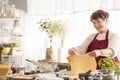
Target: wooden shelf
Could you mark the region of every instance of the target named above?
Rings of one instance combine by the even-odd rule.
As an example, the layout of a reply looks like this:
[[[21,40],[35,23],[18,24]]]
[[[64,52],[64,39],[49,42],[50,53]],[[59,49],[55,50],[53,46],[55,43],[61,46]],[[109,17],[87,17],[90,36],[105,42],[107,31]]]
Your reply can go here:
[[[4,18],[0,17],[0,20],[20,20],[20,16],[19,18]]]

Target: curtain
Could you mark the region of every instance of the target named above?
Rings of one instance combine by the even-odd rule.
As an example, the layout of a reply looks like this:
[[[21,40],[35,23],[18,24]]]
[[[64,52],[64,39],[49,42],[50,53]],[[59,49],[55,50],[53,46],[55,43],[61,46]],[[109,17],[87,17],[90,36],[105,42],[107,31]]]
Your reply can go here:
[[[120,2],[119,0],[28,0],[28,14],[26,23],[27,29],[26,27],[27,32],[25,33],[29,34],[25,37],[29,37],[30,40],[28,41],[27,39],[29,38],[26,38],[26,53],[37,53],[35,54],[34,54],[34,59],[36,58],[40,59],[44,59],[46,44],[47,46],[47,41],[45,34],[43,34],[42,30],[40,33],[36,28],[36,30],[36,32],[34,27],[33,29],[33,24],[34,26],[38,26],[35,24],[42,18],[46,18],[50,17],[52,18],[61,19],[65,21],[69,24],[69,33],[66,38],[65,41],[62,51],[61,56],[58,56],[61,62],[66,62],[66,56],[68,56],[68,49],[71,47],[77,46],[82,43],[87,36],[92,33],[96,32],[96,31],[93,26],[91,22],[90,21],[90,16],[92,12],[98,9],[103,9],[107,10],[110,14],[110,18],[109,25],[110,30],[119,34],[119,30],[118,27],[120,24],[119,22],[120,16],[119,17],[120,11],[120,7],[118,3]],[[33,42],[36,42],[35,46],[38,45],[38,46],[35,50],[32,46],[28,46]],[[53,42],[56,42],[54,46],[52,47],[57,47],[58,42],[56,40]],[[27,54],[27,57],[32,58],[33,56],[32,54],[29,54],[29,57]],[[27,31],[30,30],[31,30],[32,34],[29,32]],[[42,37],[38,37],[39,36],[42,36]],[[35,38],[34,40],[32,39]],[[36,37],[34,36],[38,36]],[[36,40],[37,38],[37,42]],[[117,28],[114,28],[115,27]]]
[[[33,15],[54,15],[67,14],[74,13],[82,11],[87,11],[99,9],[111,9],[113,10],[120,9],[120,4],[119,6],[120,0],[28,0],[28,14]]]

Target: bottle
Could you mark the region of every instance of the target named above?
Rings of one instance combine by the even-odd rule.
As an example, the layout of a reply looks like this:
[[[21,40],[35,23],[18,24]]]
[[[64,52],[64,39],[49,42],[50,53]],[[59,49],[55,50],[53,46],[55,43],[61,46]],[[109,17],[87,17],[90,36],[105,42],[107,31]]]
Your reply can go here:
[[[0,13],[0,17],[5,18],[7,17],[7,5],[5,1],[6,0],[3,0],[2,3],[1,12]]]
[[[10,17],[12,18],[15,18],[15,5],[13,5],[11,6],[11,10],[10,13],[11,11],[10,15],[11,13]]]

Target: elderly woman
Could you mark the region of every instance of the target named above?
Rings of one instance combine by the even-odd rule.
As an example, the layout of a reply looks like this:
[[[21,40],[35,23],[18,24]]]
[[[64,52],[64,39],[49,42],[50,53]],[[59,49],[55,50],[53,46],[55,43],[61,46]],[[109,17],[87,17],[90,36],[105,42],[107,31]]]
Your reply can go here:
[[[96,58],[96,62],[98,63],[99,59],[107,57],[112,57],[114,58],[115,56],[115,59],[119,59],[116,56],[118,55],[120,47],[120,39],[118,35],[110,31],[109,30],[107,27],[109,19],[109,13],[103,10],[98,10],[94,12],[93,12],[90,18],[90,20],[93,24],[94,28],[99,32],[97,33],[91,34],[91,35],[87,37],[85,41],[80,45],[76,47],[72,48],[71,48],[68,50],[69,54],[69,55],[73,55],[77,53],[84,54],[82,53],[87,53],[91,56],[95,57]],[[101,68],[97,65],[97,69],[99,69]]]

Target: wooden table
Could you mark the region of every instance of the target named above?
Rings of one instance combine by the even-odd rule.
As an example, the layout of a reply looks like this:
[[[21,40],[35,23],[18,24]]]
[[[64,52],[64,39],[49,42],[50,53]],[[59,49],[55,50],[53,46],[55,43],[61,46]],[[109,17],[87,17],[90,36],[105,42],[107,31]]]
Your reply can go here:
[[[17,74],[14,74],[6,76],[6,79],[4,80],[34,80],[35,79],[35,75],[21,75]]]

